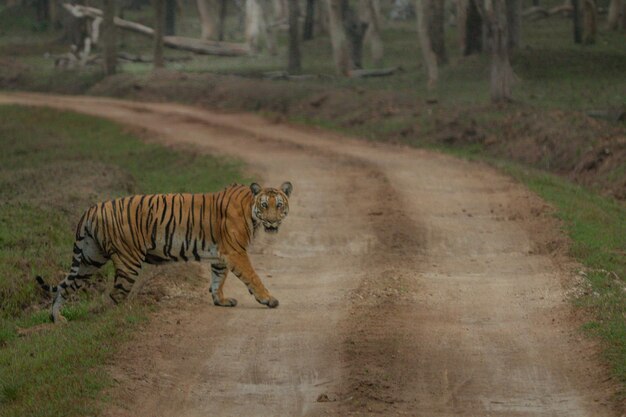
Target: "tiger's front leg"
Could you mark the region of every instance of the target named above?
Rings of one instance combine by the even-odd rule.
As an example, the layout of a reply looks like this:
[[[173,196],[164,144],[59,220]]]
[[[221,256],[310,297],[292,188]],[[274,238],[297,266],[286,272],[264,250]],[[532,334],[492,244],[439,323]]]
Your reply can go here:
[[[260,278],[254,270],[246,253],[233,253],[225,256],[229,268],[247,287],[249,291],[255,298],[258,302],[271,308],[275,308],[279,305],[279,301],[270,294],[261,281]]]
[[[214,304],[218,306],[233,307],[237,305],[237,300],[233,298],[225,298],[223,294],[223,287],[228,271],[227,265],[223,263],[213,263],[211,266],[211,270],[212,280],[210,289],[211,291]]]

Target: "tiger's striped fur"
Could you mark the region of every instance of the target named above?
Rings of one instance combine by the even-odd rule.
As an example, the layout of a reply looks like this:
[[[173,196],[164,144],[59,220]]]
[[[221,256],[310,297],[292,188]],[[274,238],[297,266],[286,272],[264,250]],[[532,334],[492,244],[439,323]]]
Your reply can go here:
[[[64,280],[52,288],[38,275],[37,280],[44,290],[55,293],[51,316],[53,321],[65,320],[59,311],[69,292],[78,290],[87,279],[109,260],[113,261],[115,272],[114,285],[109,297],[116,303],[122,301],[130,292],[144,263],[155,264],[172,261],[207,260],[211,262],[212,277],[211,290],[214,304],[221,306],[236,306],[237,300],[223,296],[223,284],[230,269],[248,288],[258,302],[272,308],[279,306],[278,300],[270,295],[251,265],[247,249],[258,227],[262,225],[267,232],[276,232],[289,210],[288,198],[292,190],[292,184],[286,181],[280,189],[263,188],[254,182],[250,187],[236,184],[228,187],[220,192],[208,194],[166,194],[136,195],[103,202],[90,207],[82,216],[77,227],[71,268]]]

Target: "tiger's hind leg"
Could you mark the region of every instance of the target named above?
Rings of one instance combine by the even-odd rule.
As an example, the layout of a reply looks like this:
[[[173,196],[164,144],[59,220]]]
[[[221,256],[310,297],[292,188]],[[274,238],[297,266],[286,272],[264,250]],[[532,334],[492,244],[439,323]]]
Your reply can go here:
[[[102,252],[93,238],[87,236],[75,242],[73,250],[74,254],[71,267],[69,272],[65,279],[58,284],[56,288],[56,293],[52,307],[51,318],[53,322],[58,323],[67,322],[66,318],[61,313],[61,309],[67,296],[81,288],[86,280],[90,278],[100,267],[106,263],[108,259]]]
[[[119,254],[113,254],[111,257],[115,267],[115,275],[113,288],[110,293],[110,297],[114,304],[118,304],[127,298],[132,289],[140,272],[142,261],[129,255],[123,256]]]
[[[223,294],[223,287],[228,271],[227,265],[222,263],[211,263],[211,272],[212,278],[210,290],[211,291],[214,304],[218,306],[233,307],[237,305],[237,300],[233,298],[225,298]]]

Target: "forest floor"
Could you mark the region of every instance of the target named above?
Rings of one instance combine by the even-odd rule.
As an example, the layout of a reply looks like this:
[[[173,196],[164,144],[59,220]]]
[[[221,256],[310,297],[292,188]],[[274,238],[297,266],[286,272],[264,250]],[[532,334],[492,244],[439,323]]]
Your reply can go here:
[[[213,307],[206,292],[184,293],[170,299],[143,330],[123,347],[110,371],[118,383],[109,393],[108,415],[192,416],[207,413],[214,415],[392,415],[620,416],[624,410],[613,402],[617,385],[598,361],[599,346],[580,334],[581,319],[567,300],[581,287],[578,265],[567,256],[568,244],[548,205],[511,178],[490,167],[411,147],[359,141],[330,133],[241,114],[221,114],[175,104],[136,103],[104,98],[50,96],[29,94],[1,94],[0,102],[57,107],[92,114],[151,131],[159,142],[172,146],[192,146],[199,152],[237,156],[249,164],[252,174],[271,185],[290,179],[294,185],[290,214],[277,238],[262,236],[252,249],[252,259],[262,278],[282,304],[275,311],[259,306],[233,277],[227,281],[226,292],[241,302],[234,310]]]

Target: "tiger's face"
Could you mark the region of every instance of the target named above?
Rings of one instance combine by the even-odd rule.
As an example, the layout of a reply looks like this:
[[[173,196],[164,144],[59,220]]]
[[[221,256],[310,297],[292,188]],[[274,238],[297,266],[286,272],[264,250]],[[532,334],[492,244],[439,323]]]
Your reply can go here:
[[[259,185],[255,183],[251,184],[250,188],[254,197],[254,202],[252,212],[255,219],[263,225],[265,231],[269,233],[276,233],[281,223],[288,213],[289,209],[288,197],[289,197],[293,188],[291,182],[284,182],[279,189],[271,188],[263,188]]]

